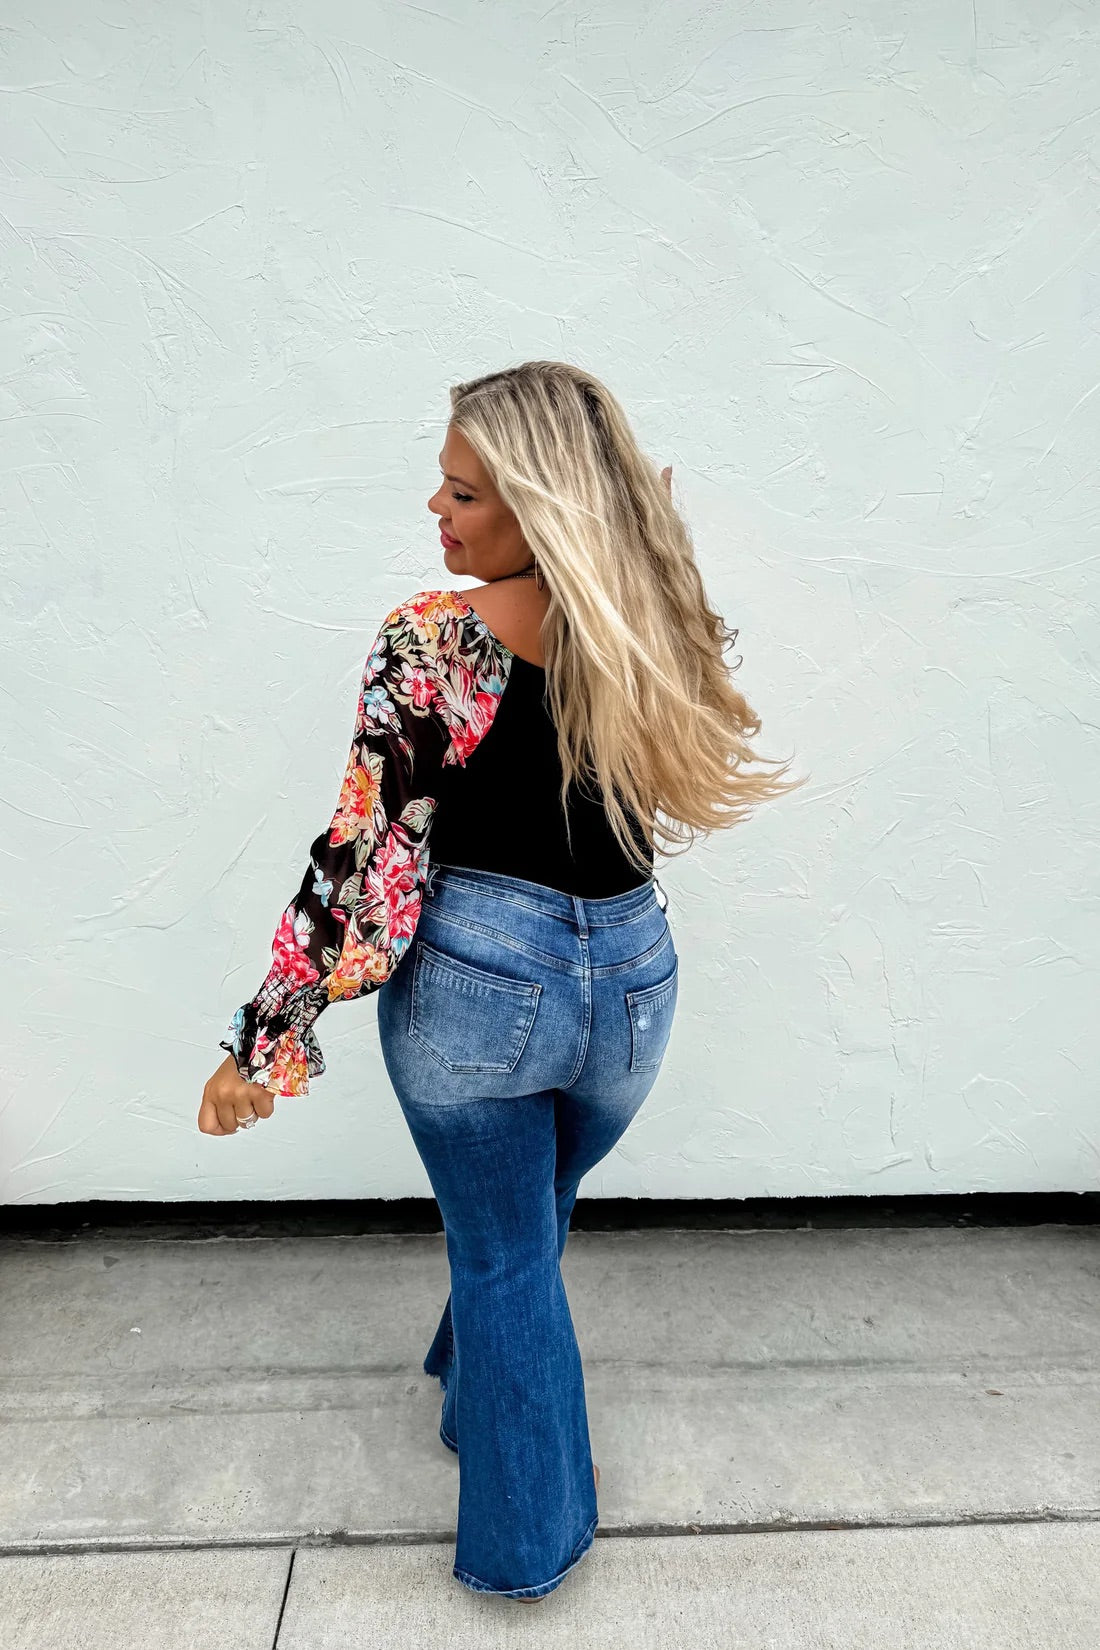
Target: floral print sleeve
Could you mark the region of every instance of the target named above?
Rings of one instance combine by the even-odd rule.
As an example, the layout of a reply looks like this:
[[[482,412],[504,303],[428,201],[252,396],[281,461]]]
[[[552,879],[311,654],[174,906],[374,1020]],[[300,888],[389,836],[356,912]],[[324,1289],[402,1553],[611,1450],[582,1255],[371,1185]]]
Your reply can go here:
[[[309,1093],[309,1080],[327,1069],[313,1026],[328,1004],[360,997],[384,984],[400,962],[417,926],[428,868],[430,834],[442,766],[464,761],[491,724],[507,675],[503,657],[485,627],[465,628],[461,621],[470,611],[451,591],[433,591],[414,596],[386,615],[364,667],[351,749],[333,819],[313,843],[301,885],[283,913],[274,936],[271,967],[257,994],[237,1011],[220,1045],[232,1054],[241,1076],[285,1097]]]

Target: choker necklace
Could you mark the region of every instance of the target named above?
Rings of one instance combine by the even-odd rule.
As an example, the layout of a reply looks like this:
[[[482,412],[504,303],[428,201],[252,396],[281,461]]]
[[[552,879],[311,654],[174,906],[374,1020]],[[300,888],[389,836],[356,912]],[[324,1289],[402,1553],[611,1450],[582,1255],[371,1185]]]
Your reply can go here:
[[[522,578],[535,576],[539,589],[544,588],[544,581],[540,576],[540,570],[537,562],[533,562],[530,566],[510,575],[504,575],[489,582],[504,582],[509,579]]]

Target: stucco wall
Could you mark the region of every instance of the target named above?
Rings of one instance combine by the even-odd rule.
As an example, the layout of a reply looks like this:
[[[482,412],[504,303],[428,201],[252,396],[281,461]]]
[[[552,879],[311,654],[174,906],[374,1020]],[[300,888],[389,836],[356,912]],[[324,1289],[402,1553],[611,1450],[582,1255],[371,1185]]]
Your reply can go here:
[[[310,1096],[228,1141],[199,1136],[194,1117],[228,1017],[265,974],[272,931],[339,790],[364,651],[391,604],[447,578],[428,511],[451,380],[532,356],[570,357],[608,379],[656,460],[672,463],[711,597],[739,628],[740,684],[765,721],[758,748],[813,776],[804,790],[660,869],[682,961],[679,1018],[661,1080],[620,1148],[582,1184],[582,1195],[690,1196],[1091,1188],[1097,1185],[1098,508],[1100,261],[1096,100],[1100,23],[1095,7],[1038,0],[971,6],[806,0],[753,4],[189,4],[45,3],[5,9],[0,216],[4,562],[4,1082],[0,1195],[6,1202],[424,1194],[429,1190],[378,1054],[374,1001],[332,1007],[317,1027],[330,1067]]]

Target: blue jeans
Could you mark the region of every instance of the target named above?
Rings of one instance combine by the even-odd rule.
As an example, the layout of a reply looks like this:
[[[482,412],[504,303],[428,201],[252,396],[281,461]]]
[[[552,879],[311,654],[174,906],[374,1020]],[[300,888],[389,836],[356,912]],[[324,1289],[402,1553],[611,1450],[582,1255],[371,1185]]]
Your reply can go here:
[[[613,897],[586,899],[532,881],[465,867],[432,865],[414,938],[378,997],[378,1024],[384,1061],[443,1217],[451,1289],[423,1368],[443,1387],[440,1439],[461,1457],[454,1577],[471,1590],[532,1599],[554,1590],[590,1548],[598,1521],[581,1357],[559,1265],[580,1180],[620,1139],[655,1083],[669,1040],[677,998],[678,956],[655,880]]]

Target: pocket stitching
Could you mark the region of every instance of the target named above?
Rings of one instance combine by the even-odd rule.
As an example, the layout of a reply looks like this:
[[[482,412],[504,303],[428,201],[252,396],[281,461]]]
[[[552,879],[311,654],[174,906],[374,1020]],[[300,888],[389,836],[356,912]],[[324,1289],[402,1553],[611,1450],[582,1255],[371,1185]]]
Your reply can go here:
[[[639,1059],[638,1054],[641,1041],[635,1010],[646,1006],[655,1010],[674,996],[678,977],[678,956],[671,972],[664,980],[644,988],[636,988],[627,992],[626,997],[631,1030],[631,1052],[630,1069],[635,1072],[660,1068],[668,1040],[653,1059]]]
[[[408,1035],[449,1073],[466,1074],[507,1075],[514,1071],[524,1050],[532,1029],[542,989],[541,983],[515,981],[447,956],[422,940],[419,945],[412,981]],[[429,968],[460,978],[469,977],[472,982],[488,982],[484,989],[527,999],[530,1008],[513,1057],[508,1063],[499,1064],[453,1062],[426,1040],[417,1030],[418,1007],[420,984],[424,971]]]

